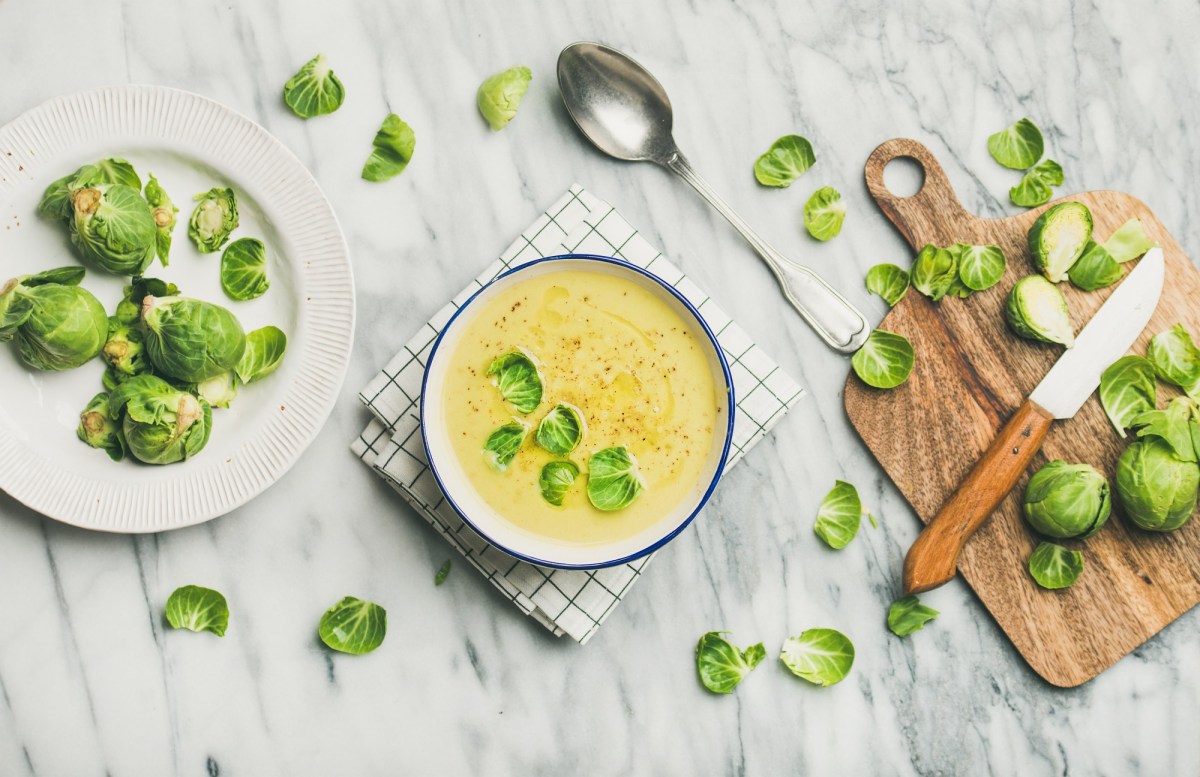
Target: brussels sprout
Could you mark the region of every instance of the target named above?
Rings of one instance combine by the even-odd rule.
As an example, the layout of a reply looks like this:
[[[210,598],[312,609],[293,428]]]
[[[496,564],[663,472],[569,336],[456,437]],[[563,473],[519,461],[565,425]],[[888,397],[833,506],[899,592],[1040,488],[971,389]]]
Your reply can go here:
[[[151,206],[156,228],[156,253],[161,263],[165,268],[169,263],[169,254],[172,243],[172,233],[177,223],[177,214],[179,210],[163,189],[155,176],[151,173],[144,189],[144,196],[147,202]]]
[[[875,388],[890,389],[900,385],[906,381],[914,367],[914,353],[911,343],[902,335],[877,328],[869,336],[866,342],[852,357],[851,361],[854,372],[864,383]]]
[[[1010,189],[1010,200],[1016,205],[1023,207],[1034,207],[1044,204],[1050,200],[1053,194],[1052,187],[1061,186],[1064,181],[1063,169],[1057,162],[1047,159],[1027,171],[1018,185]]]
[[[837,480],[833,489],[825,496],[820,505],[814,527],[814,532],[828,545],[834,549],[841,549],[847,546],[855,537],[859,529],[863,512],[860,497],[855,486],[845,481]]]
[[[230,235],[239,225],[239,219],[236,196],[232,188],[214,188],[207,192],[197,195],[194,199],[197,203],[189,222],[189,235],[201,253],[213,253],[221,249],[228,240]]]
[[[987,142],[989,152],[994,159],[1002,165],[1011,169],[1023,170],[1032,166],[1041,158],[1044,150],[1044,140],[1040,130],[1029,118],[1022,118],[1011,126],[990,136]]]
[[[790,637],[783,643],[780,659],[793,674],[811,683],[822,686],[831,686],[843,680],[852,668],[855,652],[852,642],[841,632],[827,628],[814,628],[806,630],[796,637]]]
[[[111,391],[109,398],[109,416],[114,419],[123,419],[122,428],[129,452],[140,461],[150,464],[169,464],[184,460],[199,453],[207,443],[211,429],[211,407],[207,402],[175,387],[153,375],[145,374],[129,378]]]
[[[1073,285],[1086,291],[1092,291],[1109,286],[1117,282],[1124,275],[1121,266],[1102,245],[1089,241],[1080,257],[1068,272],[1068,277]]]
[[[1023,502],[1024,515],[1032,528],[1043,535],[1056,538],[1084,538],[1095,534],[1108,519],[1111,508],[1109,485],[1104,476],[1087,464],[1070,464],[1058,459],[1041,467],[1030,479],[1026,487]]]
[[[1148,237],[1145,232],[1142,224],[1137,217],[1133,217],[1112,233],[1103,246],[1117,263],[1124,263],[1142,255],[1157,243]]]
[[[891,306],[895,306],[905,296],[910,284],[909,273],[896,265],[888,263],[873,266],[868,272],[865,281],[868,291],[880,296]]]
[[[120,427],[109,415],[109,395],[105,392],[100,392],[92,399],[81,414],[77,432],[79,439],[94,448],[105,450],[112,460],[119,461],[124,457],[125,445]]]
[[[513,351],[496,358],[488,367],[487,375],[492,376],[504,399],[510,403],[522,414],[528,414],[534,411],[541,402],[543,394],[543,385],[540,374],[532,357],[521,351]]]
[[[84,269],[67,267],[12,279],[0,289],[0,342],[15,339],[21,361],[34,369],[57,371],[75,368],[95,357],[103,347],[108,333],[108,319],[100,302],[89,292],[78,285],[84,276]]]
[[[411,127],[395,114],[388,114],[373,140],[373,150],[362,170],[362,179],[373,182],[381,182],[389,180],[402,172],[410,161],[415,150],[415,134]]]
[[[529,86],[532,76],[530,68],[522,66],[516,66],[492,75],[482,82],[477,92],[477,103],[479,111],[495,132],[501,130],[515,117],[521,101]]]
[[[386,610],[377,604],[350,596],[346,596],[327,610],[320,619],[318,633],[321,640],[331,649],[341,652],[358,655],[370,653],[381,645],[385,638],[387,628]]]
[[[947,293],[958,276],[956,252],[930,244],[923,247],[916,257],[910,274],[912,286],[934,301],[938,301]]]
[[[759,157],[754,166],[754,173],[757,180],[762,185],[776,187],[787,187],[815,163],[815,156],[811,143],[800,135],[787,135],[777,139],[766,153]]]
[[[231,243],[222,254],[220,270],[220,280],[223,290],[234,300],[245,301],[257,298],[266,292],[270,285],[266,275],[266,254],[263,242],[255,238],[242,238]]]
[[[218,305],[184,297],[156,297],[148,294],[143,300],[142,317],[146,350],[151,364],[162,375],[189,383],[199,383],[236,367],[244,353],[246,339],[240,323],[232,313]]]
[[[112,369],[124,376],[132,376],[147,372],[149,366],[145,356],[142,332],[139,328],[122,323],[117,317],[109,317],[108,337],[101,352],[102,358]]]
[[[586,423],[579,408],[567,403],[559,403],[542,419],[537,428],[535,439],[539,446],[557,456],[565,456],[578,446],[586,432]]]
[[[741,681],[765,658],[766,652],[761,642],[741,651],[722,636],[724,632],[708,632],[699,639],[696,649],[697,670],[702,684],[711,692],[721,694],[730,694]]]
[[[815,191],[804,206],[803,215],[805,226],[811,236],[818,240],[827,241],[839,234],[845,218],[846,206],[839,192],[831,186],[825,186]]]
[[[539,487],[542,497],[549,503],[556,506],[561,506],[565,498],[567,492],[578,476],[579,472],[578,466],[570,461],[550,461],[542,469],[539,476]]]
[[[1075,343],[1067,302],[1059,289],[1044,277],[1039,275],[1031,275],[1017,282],[1009,293],[1005,307],[1006,319],[1013,332],[1021,337],[1044,342],[1061,344],[1069,348]]]
[[[1156,334],[1151,340],[1147,349],[1147,357],[1154,367],[1155,372],[1159,379],[1181,388],[1190,396],[1194,398],[1200,395],[1200,350],[1196,347],[1188,330],[1180,323],[1170,329]]]
[[[982,291],[990,288],[1000,281],[1006,270],[1006,260],[1002,249],[995,245],[983,245],[957,244],[958,253],[956,259],[958,275],[964,286],[971,291]]]
[[[71,194],[70,229],[71,242],[83,259],[99,268],[119,275],[140,275],[155,257],[157,229],[151,208],[141,195],[140,189],[120,184],[100,184],[73,190]]]
[[[236,398],[238,382],[234,370],[228,370],[197,384],[196,389],[197,395],[214,407],[228,408],[231,402]]]
[[[283,93],[286,104],[297,116],[307,119],[334,112],[344,103],[345,91],[343,85],[330,68],[324,55],[319,54],[308,62],[293,76],[286,82]]]
[[[603,511],[613,511],[625,508],[638,498],[647,486],[638,469],[638,463],[633,454],[624,447],[617,446],[604,449],[591,455],[588,464],[587,496],[592,505],[597,509]]]
[[[222,638],[227,628],[230,614],[226,598],[218,591],[194,585],[188,585],[175,589],[166,602],[165,615],[172,628],[189,630],[195,632],[209,631]]]
[[[1082,553],[1048,542],[1041,542],[1030,556],[1028,563],[1029,572],[1039,586],[1053,591],[1069,587],[1077,581],[1083,570],[1084,562]]]
[[[1127,517],[1140,528],[1153,531],[1169,531],[1179,528],[1189,520],[1196,507],[1198,489],[1200,485],[1200,470],[1195,463],[1184,461],[1176,456],[1170,444],[1155,436],[1131,443],[1118,459],[1115,480],[1116,491]]]
[[[235,370],[238,380],[245,385],[261,379],[274,372],[282,362],[287,344],[286,335],[277,327],[269,325],[247,333],[245,350]]]
[[[1155,408],[1157,385],[1153,366],[1144,356],[1128,355],[1119,359],[1107,368],[1101,376],[1099,391],[1100,401],[1111,422],[1121,437],[1124,437],[1134,418]]]
[[[1067,279],[1069,271],[1082,254],[1091,238],[1093,222],[1092,215],[1086,206],[1077,202],[1066,202],[1054,206],[1045,211],[1034,223],[1028,234],[1028,244],[1036,266],[1052,282],[1057,283]]]
[[[502,425],[491,432],[484,442],[482,452],[487,462],[496,470],[502,472],[507,470],[508,466],[515,457],[529,432],[529,424],[521,419],[514,418],[511,422]]]

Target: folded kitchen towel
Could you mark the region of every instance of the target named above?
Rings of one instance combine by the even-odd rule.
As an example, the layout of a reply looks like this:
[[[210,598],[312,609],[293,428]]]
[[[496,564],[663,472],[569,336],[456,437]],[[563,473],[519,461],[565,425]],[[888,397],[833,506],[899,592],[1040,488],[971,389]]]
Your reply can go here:
[[[733,439],[727,467],[731,467],[778,422],[805,393],[712,300],[648,242],[609,205],[575,185],[542,215],[465,289],[431,319],[359,394],[375,418],[352,444],[352,451],[391,485],[481,573],[522,610],[558,636],[565,634],[582,644],[588,640],[627,593],[652,557],[648,556],[623,565],[591,571],[549,569],[520,561],[489,545],[467,526],[445,500],[428,466],[420,429],[420,393],[425,366],[434,342],[457,308],[497,275],[535,259],[567,253],[591,253],[621,258],[648,270],[673,286],[698,309],[715,334],[729,362],[737,398]]]

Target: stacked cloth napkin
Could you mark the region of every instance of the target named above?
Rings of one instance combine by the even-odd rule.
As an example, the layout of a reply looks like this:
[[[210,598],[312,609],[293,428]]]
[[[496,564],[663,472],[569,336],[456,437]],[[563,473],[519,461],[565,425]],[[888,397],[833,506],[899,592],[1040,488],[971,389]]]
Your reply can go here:
[[[440,310],[359,394],[375,417],[351,446],[355,454],[390,484],[481,573],[518,607],[558,636],[565,634],[582,644],[589,640],[642,573],[651,555],[623,565],[590,571],[550,569],[520,561],[489,545],[462,521],[443,496],[428,465],[420,428],[420,394],[425,367],[433,344],[457,308],[499,274],[535,259],[567,253],[589,253],[617,257],[646,269],[673,286],[698,309],[718,339],[730,365],[737,400],[733,438],[727,468],[735,465],[803,395],[803,389],[784,372],[704,293],[607,204],[575,185],[537,220],[449,304]]]

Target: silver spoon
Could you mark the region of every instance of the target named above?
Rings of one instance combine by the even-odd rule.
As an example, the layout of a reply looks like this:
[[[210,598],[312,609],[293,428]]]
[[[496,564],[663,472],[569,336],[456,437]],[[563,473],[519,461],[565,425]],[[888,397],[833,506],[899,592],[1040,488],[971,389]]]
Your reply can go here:
[[[853,353],[863,345],[871,331],[865,317],[811,269],[794,263],[775,250],[743,221],[688,164],[672,137],[673,116],[670,101],[660,83],[636,61],[615,49],[593,42],[579,42],[565,47],[558,58],[557,75],[565,106],[584,136],[606,154],[625,161],[651,161],[672,171],[693,186],[699,194],[734,226],[769,266],[790,303],[826,343],[842,353]]]

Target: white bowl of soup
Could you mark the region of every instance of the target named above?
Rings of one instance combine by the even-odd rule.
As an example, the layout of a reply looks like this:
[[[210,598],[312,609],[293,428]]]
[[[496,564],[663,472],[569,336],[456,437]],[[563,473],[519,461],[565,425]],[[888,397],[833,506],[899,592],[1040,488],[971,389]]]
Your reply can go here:
[[[535,260],[496,278],[462,305],[443,330],[429,356],[421,398],[422,432],[430,466],[447,500],[467,524],[492,545],[513,556],[540,565],[561,568],[596,568],[623,563],[653,552],[682,531],[708,501],[725,467],[732,439],[734,396],[729,367],[715,336],[693,305],[662,279],[634,265],[609,257],[574,254]]]

